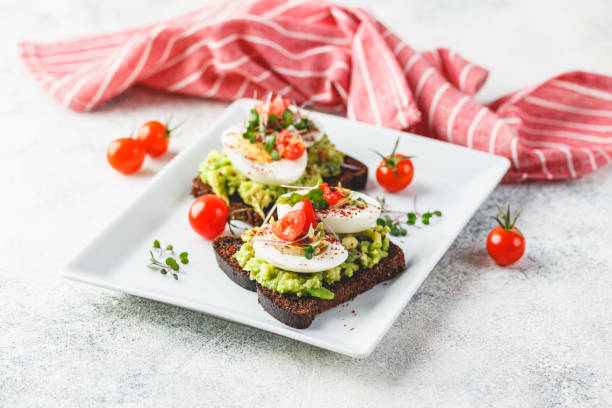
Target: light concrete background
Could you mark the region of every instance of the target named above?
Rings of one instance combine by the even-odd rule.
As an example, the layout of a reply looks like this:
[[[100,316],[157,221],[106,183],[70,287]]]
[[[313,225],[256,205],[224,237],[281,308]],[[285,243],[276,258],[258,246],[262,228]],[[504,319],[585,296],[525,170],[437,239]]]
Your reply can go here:
[[[49,98],[26,74],[16,55],[17,40],[53,40],[127,27],[188,11],[204,3],[196,0],[154,1],[3,0],[0,4],[0,117],[2,121],[0,148],[0,406],[273,406],[311,407],[402,406],[606,407],[612,405],[612,165],[578,181],[499,186],[470,222],[368,360],[355,360],[244,326],[155,302],[66,281],[57,274],[64,262],[142,189],[164,162],[146,161],[144,171],[133,177],[122,177],[107,166],[104,152],[109,140],[126,135],[137,123],[171,114],[188,120],[181,138],[173,141],[172,150],[180,151],[226,107],[225,103],[184,98],[136,88],[91,114],[73,114]],[[416,48],[448,46],[491,70],[490,79],[477,98],[485,101],[567,70],[586,69],[612,75],[612,4],[608,1],[426,1],[381,0],[368,4],[378,16]],[[496,267],[483,249],[495,201],[525,208],[520,225],[527,238],[526,257],[510,268]]]

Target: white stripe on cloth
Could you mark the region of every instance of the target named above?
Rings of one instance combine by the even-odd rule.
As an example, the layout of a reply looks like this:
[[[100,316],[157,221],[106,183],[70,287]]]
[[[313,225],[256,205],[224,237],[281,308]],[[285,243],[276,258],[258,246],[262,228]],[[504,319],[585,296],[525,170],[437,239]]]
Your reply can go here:
[[[317,13],[303,19],[303,23],[311,24],[315,22],[323,19],[329,16],[330,14],[329,10],[324,10],[324,11]]]
[[[469,98],[468,96],[463,96],[457,103],[453,108],[449,117],[447,124],[447,137],[448,141],[452,143],[453,141],[453,131],[452,133],[455,118],[463,105],[467,102],[468,102]]]
[[[601,147],[595,147],[595,149],[599,151],[601,155],[605,158],[607,162],[610,162],[612,159],[605,150]]]
[[[522,126],[520,130],[526,133],[534,135],[542,135],[550,137],[561,138],[568,138],[576,140],[584,141],[588,142],[606,144],[612,144],[612,137],[603,137],[585,134],[583,133],[564,131],[560,130],[544,129],[537,129],[526,126]]]
[[[534,153],[537,155],[540,160],[542,167],[543,171],[546,175],[548,179],[552,179],[552,175],[548,170],[546,164],[546,159],[544,155],[540,149],[534,149]]]
[[[360,69],[368,97],[369,103],[372,110],[373,115],[375,123],[380,126],[382,123],[380,116],[378,107],[375,95],[371,81],[370,76],[365,60],[364,52],[361,43],[358,37],[354,43],[354,48],[356,56]]]
[[[581,148],[581,150],[585,152],[589,158],[590,163],[593,171],[596,171],[598,167],[597,166],[595,158],[593,152],[589,149],[585,147]]]
[[[459,86],[460,90],[465,91],[465,82],[467,78],[467,77],[474,66],[472,63],[467,63],[463,68],[460,74],[459,79]]]
[[[608,101],[612,101],[612,93],[603,91],[596,89],[591,88],[570,82],[561,80],[554,80],[549,83],[552,85],[560,87],[585,95],[601,99]]]
[[[509,109],[509,111],[516,111],[519,116],[523,119],[530,122],[541,124],[546,124],[559,127],[565,127],[600,132],[612,132],[612,125],[600,125],[576,122],[531,115],[527,113],[523,110],[516,106]]]
[[[246,90],[250,82],[248,78],[245,78],[238,90],[236,94],[234,95],[234,99],[238,99],[242,97],[243,97],[244,93]]]
[[[518,157],[517,147],[518,141],[518,136],[514,136],[511,141],[510,147],[511,149],[511,154],[513,163],[516,169],[516,170],[520,170],[520,165]]]
[[[612,111],[608,110],[601,110],[582,108],[577,107],[554,102],[537,97],[529,96],[523,100],[531,104],[559,111],[572,113],[584,115],[599,116],[608,117],[612,117]]]
[[[311,0],[291,0],[286,2],[282,3],[278,6],[265,12],[260,16],[262,17],[270,19],[278,16],[291,9]]]
[[[256,77],[251,79],[252,82],[261,82],[268,78],[271,74],[271,71],[267,70],[263,72]]]
[[[146,64],[148,60],[153,43],[157,37],[166,26],[162,24],[155,27],[150,33],[150,35],[142,55],[134,69],[126,79],[119,89],[123,90],[130,86],[140,73]]]
[[[407,62],[406,65],[403,70],[404,73],[407,74],[415,63],[419,60],[421,56],[419,53],[416,53],[412,55]]]
[[[554,148],[559,150],[566,155],[568,169],[570,173],[572,178],[578,177],[573,164],[573,158],[572,154],[570,150],[567,146],[563,144],[543,141],[535,141],[526,139],[522,139],[520,143],[531,146],[538,147]]]
[[[245,55],[240,58],[234,61],[225,63],[218,62],[211,60],[202,65],[199,70],[189,75],[181,80],[176,82],[172,85],[167,88],[170,91],[176,91],[181,89],[187,86],[196,81],[207,71],[210,66],[214,66],[221,69],[233,69],[245,63],[251,59],[246,55]]]
[[[72,87],[69,91],[68,89],[64,97],[62,103],[64,106],[68,107],[72,104],[72,100],[75,96],[80,90],[90,79],[95,73],[91,73],[81,77]]]
[[[405,92],[402,91],[405,87],[401,80],[394,69],[396,62],[391,60],[388,54],[383,50],[383,53],[386,63],[385,67],[390,71],[390,75],[394,83],[394,85],[390,90],[397,112],[397,116],[402,128],[407,128],[409,125],[406,118],[404,114],[404,109],[408,104],[408,99]]]
[[[418,82],[415,92],[415,97],[413,99],[418,100],[420,93],[426,82],[429,77],[433,74],[434,74],[435,70],[433,67],[429,67],[422,73],[421,77]]]
[[[446,90],[450,88],[450,83],[446,82],[441,85],[436,92],[432,100],[429,112],[428,119],[428,129],[431,131],[432,124],[438,103],[440,99]]]
[[[317,77],[325,77],[331,74],[337,69],[341,69],[350,70],[350,67],[343,61],[336,61],[327,69],[323,71],[311,71],[290,69],[285,67],[273,66],[273,70],[282,74],[300,78]]]
[[[468,130],[467,141],[467,147],[472,148],[473,141],[473,137],[478,124],[482,118],[488,112],[488,108],[482,107],[475,116],[470,125]]]
[[[205,38],[191,45],[184,51],[154,70],[152,74],[165,70],[169,68],[192,55],[200,49],[206,47],[213,49],[220,49],[234,41],[243,40],[273,48],[288,58],[295,60],[303,59],[315,55],[334,52],[338,51],[336,47],[330,46],[324,46],[312,48],[302,53],[292,53],[274,41],[268,39],[255,36],[238,34],[231,34],[221,39],[215,40]]]
[[[495,150],[497,136],[500,128],[503,124],[503,121],[498,119],[495,123],[492,129],[490,138],[489,143],[489,153],[494,154]]]
[[[333,80],[332,84],[336,89],[343,100],[343,101],[346,105],[348,99],[348,95],[347,92],[338,82],[334,81]]]
[[[131,40],[126,43],[106,74],[102,82],[93,97],[87,102],[85,106],[85,110],[89,111],[100,99],[102,97],[108,86],[114,77],[127,54],[127,53],[131,48],[134,43],[141,39],[137,36],[134,36]]]

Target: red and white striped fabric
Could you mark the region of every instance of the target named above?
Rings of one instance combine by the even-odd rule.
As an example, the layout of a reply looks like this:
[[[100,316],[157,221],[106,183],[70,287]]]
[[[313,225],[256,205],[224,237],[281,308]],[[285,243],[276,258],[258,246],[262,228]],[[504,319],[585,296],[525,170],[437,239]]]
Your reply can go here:
[[[263,0],[252,2],[233,0],[160,23],[121,32],[50,44],[20,43],[21,56],[31,73],[54,98],[75,111],[89,111],[137,83],[167,91],[227,100],[266,94],[270,91],[319,108],[346,110],[349,118],[393,128],[409,130],[450,142],[508,157],[513,165],[503,181],[514,182],[530,179],[557,179],[572,178],[589,173],[609,162],[612,155],[612,78],[590,73],[576,72],[561,75],[537,86],[524,89],[502,98],[487,107],[476,103],[472,96],[486,80],[487,71],[447,49],[418,53],[363,9],[342,7],[324,1],[292,0]]]

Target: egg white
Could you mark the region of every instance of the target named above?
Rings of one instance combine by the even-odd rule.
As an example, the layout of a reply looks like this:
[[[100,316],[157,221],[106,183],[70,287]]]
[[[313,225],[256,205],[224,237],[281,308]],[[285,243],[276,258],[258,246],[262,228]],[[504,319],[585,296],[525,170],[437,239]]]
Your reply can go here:
[[[245,129],[244,125],[240,124],[227,129],[221,136],[221,141],[225,151],[229,159],[236,169],[250,179],[254,181],[269,185],[275,185],[290,184],[298,180],[305,171],[307,163],[307,152],[305,151],[300,158],[294,160],[290,160],[283,158],[279,160],[264,164],[249,159],[244,156],[238,148],[238,138],[242,138]]]
[[[314,273],[328,270],[345,262],[348,257],[348,250],[338,241],[328,236],[328,245],[327,250],[319,254],[314,255],[312,259],[307,259],[302,255],[298,255],[283,253],[281,249],[268,241],[271,240],[282,242],[272,231],[271,224],[267,224],[261,227],[251,242],[255,253],[269,263],[281,269],[294,272],[305,273]]]
[[[381,213],[381,208],[378,202],[365,194],[358,192],[354,192],[356,198],[362,198],[367,204],[366,208],[362,208],[352,205],[346,205],[339,209],[334,208],[323,211],[317,211],[317,215],[323,220],[325,225],[332,229],[335,233],[342,234],[355,233],[363,231],[374,226]],[[277,204],[278,219],[282,218],[290,209],[289,204]],[[307,194],[308,190],[299,190],[298,194]],[[288,193],[282,196],[287,196],[292,193]]]

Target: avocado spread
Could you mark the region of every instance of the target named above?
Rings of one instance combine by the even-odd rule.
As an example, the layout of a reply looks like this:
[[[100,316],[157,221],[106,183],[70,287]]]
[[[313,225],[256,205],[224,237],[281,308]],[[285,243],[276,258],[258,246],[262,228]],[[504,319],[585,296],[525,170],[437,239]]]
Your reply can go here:
[[[388,256],[389,240],[386,234],[390,231],[390,227],[379,225],[355,234],[344,234],[340,236],[342,243],[349,251],[349,256],[345,262],[329,270],[315,273],[296,273],[280,269],[268,263],[256,254],[250,242],[257,228],[247,231],[242,237],[244,243],[234,255],[235,259],[243,269],[250,272],[250,278],[255,280],[264,287],[277,292],[294,294],[298,296],[309,295],[317,296],[317,291],[311,290],[338,282],[343,276],[350,277],[361,268],[367,269],[372,267]]]
[[[264,210],[289,190],[282,187],[267,185],[250,180],[244,175],[237,171],[224,153],[212,150],[201,164],[199,170],[200,179],[211,186],[215,194],[219,196],[229,203],[229,197],[237,193],[246,204],[251,205],[261,217],[265,217]],[[323,178],[338,175],[340,171],[340,166],[343,161],[344,154],[336,150],[334,146],[325,134],[321,139],[308,148],[308,160],[306,169],[301,178],[293,184],[301,186],[314,186]]]

